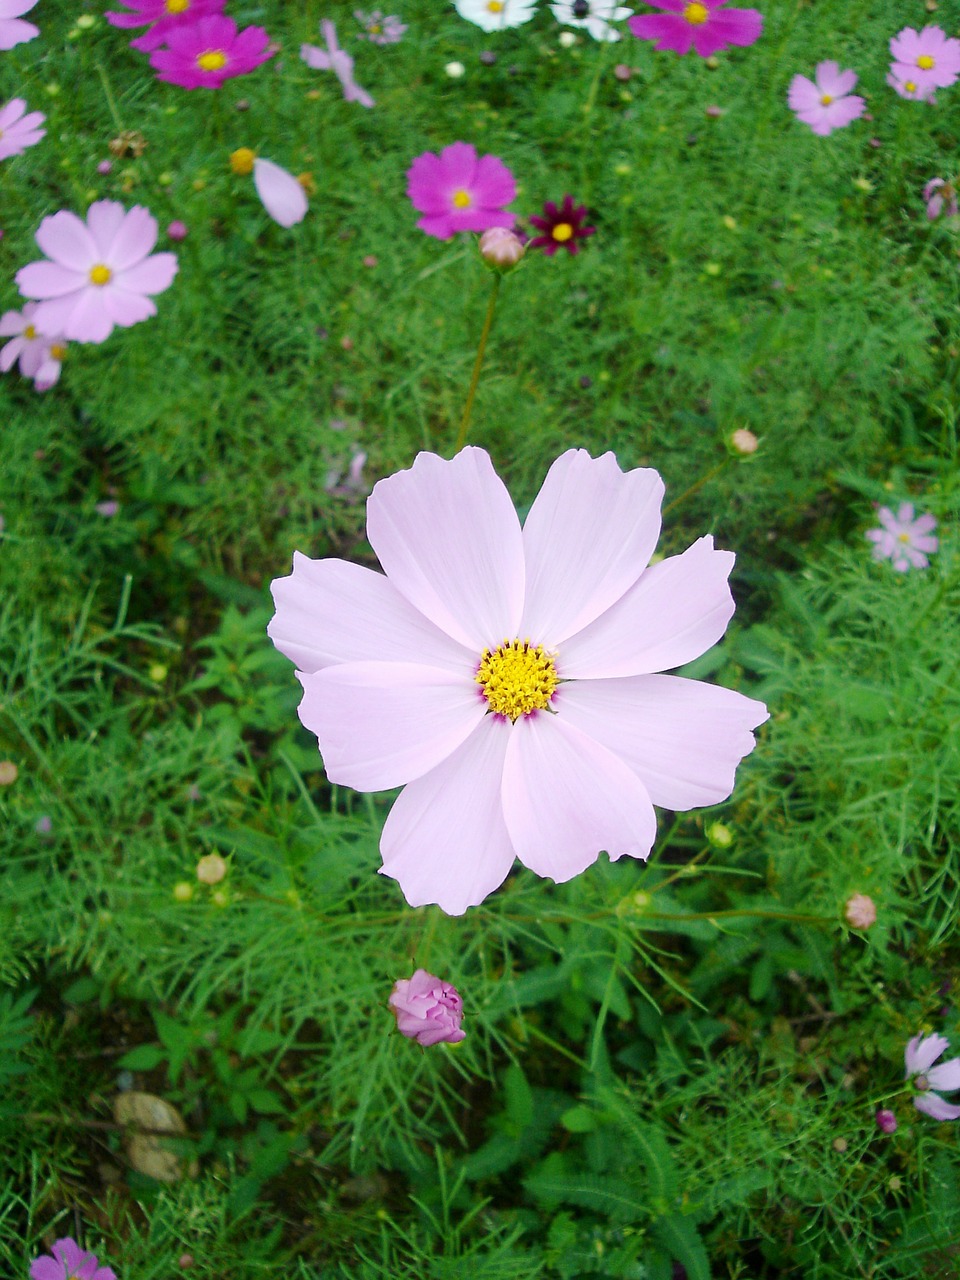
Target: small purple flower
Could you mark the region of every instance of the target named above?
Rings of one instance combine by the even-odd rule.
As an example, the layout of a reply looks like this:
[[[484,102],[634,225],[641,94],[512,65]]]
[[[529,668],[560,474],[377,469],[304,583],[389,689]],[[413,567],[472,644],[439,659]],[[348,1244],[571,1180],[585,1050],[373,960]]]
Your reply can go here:
[[[95,504],[95,509],[100,516],[106,518],[112,518],[118,514],[120,507],[119,503],[115,499],[111,499]]]
[[[407,27],[397,16],[393,15],[384,16],[379,9],[369,13],[356,9],[353,14],[357,21],[364,29],[364,34],[360,38],[365,38],[376,44],[383,45],[395,43],[400,40]]]
[[[909,503],[902,503],[895,515],[888,507],[880,507],[877,512],[881,527],[869,530],[865,536],[874,543],[873,558],[878,561],[890,559],[896,572],[905,572],[911,567],[919,569],[927,568],[929,562],[927,555],[938,550],[938,539],[930,535],[938,522],[929,514],[914,518],[914,506]]]
[[[935,1034],[924,1037],[917,1035],[910,1040],[905,1049],[905,1074],[917,1092],[913,1100],[916,1108],[935,1119],[943,1121],[960,1118],[960,1105],[948,1103],[933,1090],[944,1090],[949,1092],[960,1089],[960,1058],[953,1058],[938,1065],[933,1065],[949,1046],[948,1038]]]
[[[880,1109],[876,1112],[875,1119],[876,1123],[881,1132],[887,1134],[891,1134],[895,1132],[897,1128],[897,1120],[895,1115],[890,1109]]]
[[[410,980],[397,980],[388,1002],[397,1019],[398,1028],[404,1036],[416,1040],[423,1048],[442,1042],[457,1043],[463,1040],[466,1033],[459,1029],[463,1014],[462,1000],[456,989],[423,969],[417,969]]]
[[[345,101],[355,101],[367,108],[372,108],[376,102],[353,78],[354,59],[339,47],[334,23],[329,20],[322,20],[320,24],[321,34],[327,46],[326,50],[310,44],[301,44],[300,57],[312,69],[333,70],[340,82]]]
[[[110,160],[104,159],[97,164],[97,173],[101,176],[108,176],[111,172],[113,167]]]
[[[957,216],[960,211],[960,207],[955,184],[940,178],[935,178],[926,184],[923,190],[923,198],[926,202],[927,216],[929,220],[933,220],[942,215],[948,217]]]
[[[30,1280],[116,1280],[116,1275],[110,1267],[99,1265],[97,1257],[91,1253],[83,1252],[73,1239],[68,1237],[56,1241],[52,1248],[52,1255],[43,1255],[30,1265]]]

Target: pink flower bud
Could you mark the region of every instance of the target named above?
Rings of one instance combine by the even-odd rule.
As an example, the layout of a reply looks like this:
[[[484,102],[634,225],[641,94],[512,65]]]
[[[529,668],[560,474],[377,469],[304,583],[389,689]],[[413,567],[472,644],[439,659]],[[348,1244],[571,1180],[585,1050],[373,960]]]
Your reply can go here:
[[[492,267],[501,271],[509,271],[520,261],[525,251],[525,246],[514,232],[505,227],[491,227],[480,236],[479,246],[481,255],[486,263]]]
[[[214,885],[223,880],[227,872],[227,863],[219,854],[209,854],[200,858],[196,867],[196,873],[198,880],[207,885]]]
[[[174,241],[181,241],[185,239],[188,234],[188,229],[185,223],[179,219],[171,222],[167,228],[167,236]]]
[[[845,904],[844,913],[845,919],[853,928],[866,929],[870,927],[876,922],[877,914],[875,904],[869,896],[858,893],[851,896]]]
[[[422,969],[417,969],[410,980],[397,980],[388,1002],[397,1019],[398,1028],[403,1035],[416,1041],[424,1048],[441,1042],[458,1043],[466,1037],[460,1027],[463,1011],[461,998],[455,988]]]
[[[757,450],[759,443],[758,437],[751,431],[745,428],[740,428],[732,432],[729,438],[731,446],[734,452],[743,456],[751,455]]]
[[[111,161],[104,159],[97,164],[97,172],[102,176],[106,176],[110,174],[113,167]]]
[[[890,1109],[881,1109],[876,1112],[875,1120],[878,1127],[884,1134],[891,1134],[895,1132],[897,1128],[897,1120],[895,1115]]]

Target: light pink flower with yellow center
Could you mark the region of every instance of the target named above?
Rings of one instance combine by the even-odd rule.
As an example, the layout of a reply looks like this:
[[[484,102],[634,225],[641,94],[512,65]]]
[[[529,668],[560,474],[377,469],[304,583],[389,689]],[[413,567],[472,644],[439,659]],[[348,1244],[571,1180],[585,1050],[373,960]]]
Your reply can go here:
[[[937,26],[926,26],[919,31],[908,27],[890,39],[890,50],[893,57],[890,74],[903,81],[913,81],[923,93],[951,86],[960,75],[960,40],[946,36],[945,32]]]
[[[788,92],[788,103],[800,121],[809,126],[816,135],[825,136],[836,129],[845,127],[862,115],[865,109],[865,99],[851,93],[858,79],[854,70],[841,70],[836,61],[823,61],[816,65],[814,82],[799,74],[791,80]]]
[[[890,559],[896,572],[905,572],[912,568],[923,569],[929,565],[928,554],[938,551],[938,540],[932,533],[938,521],[931,515],[927,514],[915,518],[914,505],[905,502],[901,504],[896,514],[887,507],[879,507],[877,513],[881,527],[867,531],[866,536],[873,544],[873,559],[878,560]]]
[[[45,115],[40,112],[26,113],[26,103],[24,99],[14,98],[0,109],[0,161],[21,154],[28,148],[39,142],[45,135],[45,130],[40,127],[45,121]]]
[[[313,561],[297,553],[292,576],[273,582],[276,613],[267,631],[279,649],[296,664],[304,693],[298,715],[317,737],[330,781],[367,792],[404,786],[387,819],[381,839],[382,872],[398,881],[410,905],[436,903],[452,915],[480,902],[506,878],[516,858],[539,875],[563,882],[584,871],[605,849],[611,858],[648,856],[656,834],[655,803],[676,811],[717,803],[731,794],[736,763],[755,746],[751,730],[768,718],[765,706],[732,690],[661,673],[693,660],[721,638],[735,607],[726,581],[735,559],[704,536],[682,554],[649,566],[660,531],[661,479],[651,468],[622,472],[612,452],[594,460],[583,450],[569,450],[553,464],[523,526],[485,450],[466,447],[452,461],[421,452],[411,468],[378,482],[367,504],[367,534],[385,573],[335,559]]]
[[[35,320],[36,304],[27,302],[21,312],[9,311],[0,316],[0,337],[11,338],[0,350],[0,372],[7,372],[18,362],[21,376],[33,380],[35,390],[40,392],[48,390],[58,381],[66,351],[66,343],[60,335],[46,335],[37,330]]]
[[[120,203],[106,200],[91,204],[86,222],[70,211],[61,211],[43,219],[34,239],[50,261],[31,262],[17,273],[16,282],[23,296],[39,300],[35,314],[36,328],[42,332],[63,334],[68,340],[102,343],[116,326],[127,327],[153,316],[157,310],[150,297],[168,288],[177,272],[177,257],[170,252],[150,255],[158,235],[157,223],[148,210],[138,205],[127,211]]]
[[[905,1073],[916,1091],[913,1101],[916,1108],[935,1119],[942,1121],[960,1119],[960,1105],[947,1102],[935,1090],[950,1092],[960,1089],[960,1058],[953,1058],[933,1066],[950,1045],[946,1037],[936,1034],[925,1036],[917,1035],[908,1042],[905,1051]]]

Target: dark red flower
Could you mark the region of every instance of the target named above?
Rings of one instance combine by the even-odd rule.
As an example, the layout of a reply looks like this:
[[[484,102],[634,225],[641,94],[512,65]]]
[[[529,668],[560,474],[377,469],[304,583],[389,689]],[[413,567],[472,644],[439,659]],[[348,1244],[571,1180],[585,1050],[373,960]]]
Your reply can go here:
[[[570,195],[566,194],[559,208],[552,200],[545,203],[542,216],[530,216],[530,222],[541,233],[530,241],[529,248],[542,248],[546,255],[552,256],[558,248],[564,247],[572,254],[577,254],[579,246],[577,242],[594,234],[597,228],[584,225],[587,213],[586,205],[575,206]]]

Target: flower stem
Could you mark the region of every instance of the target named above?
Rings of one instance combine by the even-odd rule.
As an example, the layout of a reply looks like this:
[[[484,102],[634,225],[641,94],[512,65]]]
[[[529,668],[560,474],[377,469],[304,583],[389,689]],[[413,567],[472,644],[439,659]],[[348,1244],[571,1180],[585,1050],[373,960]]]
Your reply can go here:
[[[664,507],[662,514],[665,515],[671,510],[698,491],[702,486],[722,472],[729,463],[730,459],[726,458],[703,475],[683,492]]]
[[[500,273],[494,273],[492,287],[483,328],[480,338],[468,393],[453,453],[458,453],[465,445],[474,400],[482,367],[487,342],[491,328],[501,281]]]

